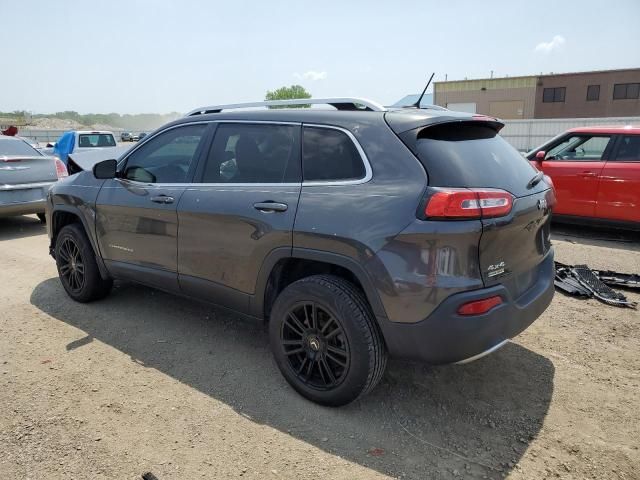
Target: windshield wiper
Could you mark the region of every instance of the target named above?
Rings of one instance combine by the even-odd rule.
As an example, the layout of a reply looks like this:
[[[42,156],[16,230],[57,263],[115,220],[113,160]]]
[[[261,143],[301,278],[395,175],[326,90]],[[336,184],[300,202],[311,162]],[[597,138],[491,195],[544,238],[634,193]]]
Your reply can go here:
[[[543,178],[545,174],[541,171],[540,171],[536,173],[536,174],[528,183],[526,188],[528,189],[532,188],[538,184]]]

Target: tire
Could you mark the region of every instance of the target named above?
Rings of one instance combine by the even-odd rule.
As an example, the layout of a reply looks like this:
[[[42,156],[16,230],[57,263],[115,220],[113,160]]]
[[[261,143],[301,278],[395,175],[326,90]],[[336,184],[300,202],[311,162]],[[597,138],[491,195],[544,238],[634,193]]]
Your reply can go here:
[[[36,214],[41,223],[44,224],[46,223],[46,217],[44,213],[38,213]]]
[[[372,390],[382,378],[386,365],[387,355],[383,339],[368,304],[363,295],[353,284],[339,277],[328,275],[315,275],[298,280],[285,288],[275,301],[269,321],[269,336],[272,351],[279,369],[287,381],[298,393],[312,401],[327,406],[341,406],[349,403]]]
[[[84,303],[104,298],[110,291],[114,282],[110,279],[106,280],[101,277],[96,261],[95,254],[83,228],[78,224],[71,224],[62,228],[56,239],[55,252],[56,264],[61,282],[66,292],[73,300]]]

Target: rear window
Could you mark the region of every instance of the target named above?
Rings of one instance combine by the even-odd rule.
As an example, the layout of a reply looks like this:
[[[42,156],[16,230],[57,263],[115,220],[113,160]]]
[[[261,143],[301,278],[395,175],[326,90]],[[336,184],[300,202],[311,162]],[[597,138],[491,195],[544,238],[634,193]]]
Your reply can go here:
[[[528,194],[526,186],[537,172],[521,154],[510,145],[491,127],[479,125],[475,122],[467,123],[449,123],[424,128],[418,132],[415,145],[415,151],[420,161],[426,169],[430,186],[477,188],[496,188],[503,189],[517,196]]]
[[[116,142],[112,134],[80,134],[78,146],[81,147],[112,147],[116,146]]]
[[[25,142],[21,140],[12,138],[0,138],[0,156],[12,156],[16,155],[37,156],[41,156],[41,153],[36,150]]]

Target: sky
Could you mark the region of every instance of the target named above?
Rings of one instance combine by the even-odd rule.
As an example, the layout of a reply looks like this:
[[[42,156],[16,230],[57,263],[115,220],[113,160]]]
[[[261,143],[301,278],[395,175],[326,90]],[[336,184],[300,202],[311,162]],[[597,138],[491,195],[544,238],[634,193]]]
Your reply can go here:
[[[72,109],[81,113],[148,113],[185,112],[200,106],[262,100],[267,90],[300,83],[315,97],[358,96],[390,105],[407,94],[420,92],[433,71],[436,81],[495,76],[505,76],[640,67],[640,0],[550,0],[349,1],[299,1],[111,0],[78,1],[74,0],[0,0],[0,111],[26,110],[38,114]]]

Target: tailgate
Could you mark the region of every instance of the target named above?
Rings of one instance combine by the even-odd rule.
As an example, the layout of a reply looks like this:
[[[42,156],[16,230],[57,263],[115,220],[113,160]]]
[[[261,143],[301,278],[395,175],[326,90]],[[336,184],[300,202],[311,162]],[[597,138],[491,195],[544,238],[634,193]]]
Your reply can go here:
[[[535,267],[541,263],[551,247],[550,234],[551,208],[555,202],[553,190],[548,189],[531,195],[514,198],[512,211],[507,216],[495,218],[482,219],[483,229],[479,245],[479,255],[482,278],[486,286],[502,284],[508,289],[515,300],[534,283],[538,271]]]
[[[18,186],[24,184],[40,183],[47,182],[53,182],[57,180],[55,161],[53,157],[37,156],[0,156],[0,187]],[[29,187],[26,184],[25,188]]]

